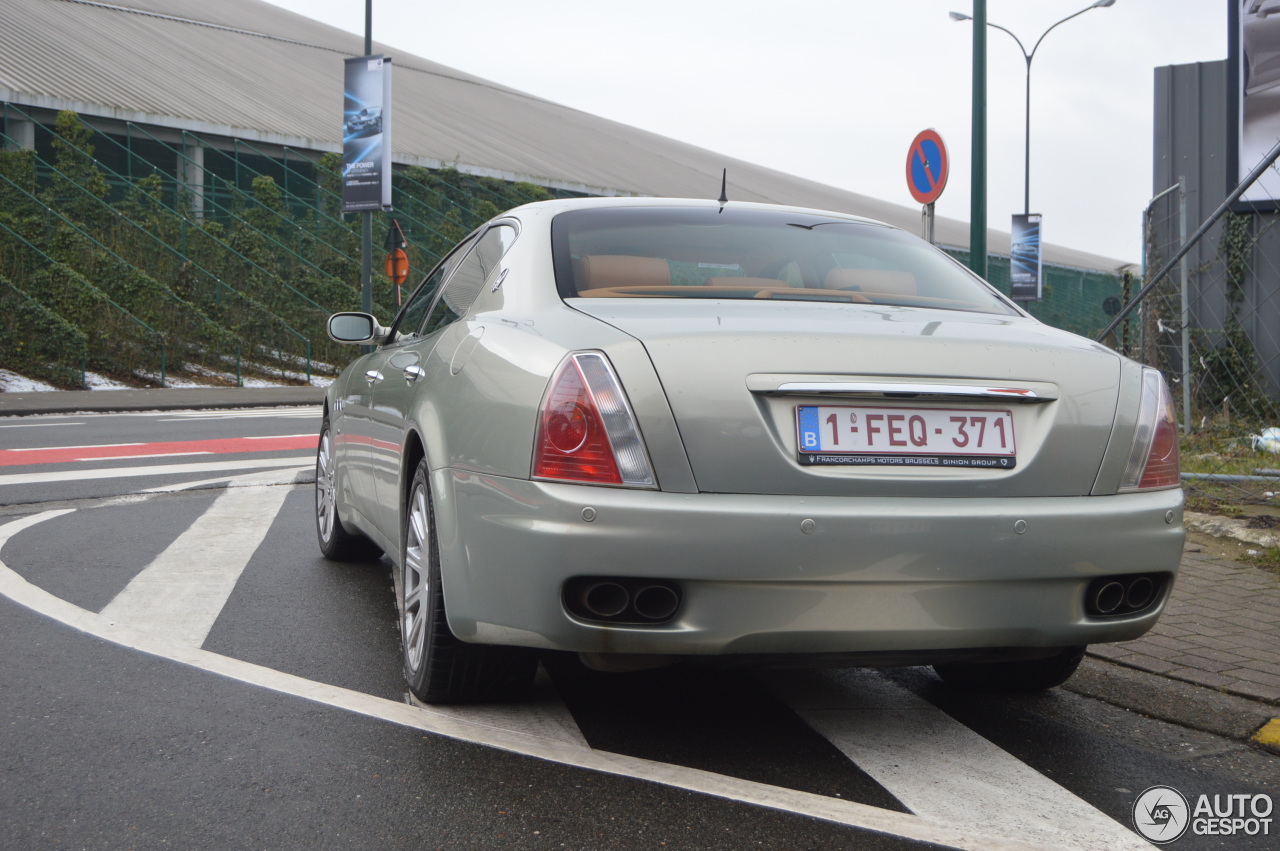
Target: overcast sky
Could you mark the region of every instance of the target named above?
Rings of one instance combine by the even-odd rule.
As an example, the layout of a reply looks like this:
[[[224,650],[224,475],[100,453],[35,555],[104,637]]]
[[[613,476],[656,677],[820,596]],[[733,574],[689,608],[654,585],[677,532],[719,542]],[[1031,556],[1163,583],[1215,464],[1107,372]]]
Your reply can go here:
[[[948,10],[972,13],[972,0],[653,0],[628,4],[591,0],[490,0],[480,3],[374,0],[374,35],[377,41],[547,99],[742,159],[912,207],[903,172],[909,144],[918,131],[933,127],[945,138],[952,164],[948,186],[937,205],[938,214],[968,221],[970,197],[971,23],[951,21]],[[1117,0],[1113,7],[1092,10],[1056,28],[1036,51],[1031,74],[1031,209],[1044,215],[1045,237],[1053,243],[1128,261],[1141,258],[1141,217],[1152,188],[1153,76],[1155,67],[1226,58],[1228,0]],[[1025,60],[1013,38],[989,28],[988,45],[988,224],[1007,231],[1010,214],[1022,212]],[[1047,27],[1092,3],[1088,0],[988,0],[988,20],[1015,32],[1029,51]],[[268,0],[278,5],[358,34],[364,32],[364,0]]]

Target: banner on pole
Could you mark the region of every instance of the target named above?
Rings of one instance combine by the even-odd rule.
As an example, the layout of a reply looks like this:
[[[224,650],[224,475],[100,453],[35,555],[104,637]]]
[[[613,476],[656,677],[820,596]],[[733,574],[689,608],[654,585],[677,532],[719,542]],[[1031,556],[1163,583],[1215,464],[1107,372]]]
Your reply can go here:
[[[380,55],[346,58],[344,81],[343,168],[343,212],[386,209],[391,205],[391,58]]]
[[[1041,300],[1042,296],[1042,261],[1041,214],[1014,214],[1012,218],[1011,235],[1011,255],[1010,272],[1011,296],[1014,300],[1027,301]]]

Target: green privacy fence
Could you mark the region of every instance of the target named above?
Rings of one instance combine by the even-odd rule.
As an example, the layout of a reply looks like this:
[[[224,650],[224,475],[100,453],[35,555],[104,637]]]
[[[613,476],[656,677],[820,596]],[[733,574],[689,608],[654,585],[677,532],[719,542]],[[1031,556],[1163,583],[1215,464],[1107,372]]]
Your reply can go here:
[[[228,243],[245,242],[260,253],[268,253],[285,276],[285,290],[292,284],[323,305],[346,300],[343,287],[358,287],[359,251],[359,217],[341,214],[340,155],[301,152],[285,147],[273,155],[243,140],[213,140],[188,131],[160,136],[157,129],[126,121],[118,132],[105,132],[62,112],[53,125],[35,123],[35,146],[42,159],[53,162],[69,145],[89,151],[95,167],[104,174],[106,198],[115,204],[143,179],[151,182],[151,196],[179,216],[225,229]],[[392,174],[394,213],[375,224],[375,249],[381,245],[392,216],[409,241],[411,268],[423,272],[466,233],[503,210],[554,195],[542,187],[465,174],[449,168],[402,167]],[[395,303],[394,287],[375,276],[375,304],[384,308]],[[4,105],[5,118],[35,122],[33,115],[14,105]]]
[[[1127,281],[1121,276],[1076,268],[1045,265],[1043,269],[1043,299],[1019,303],[1024,309],[1046,324],[1092,338],[1104,329],[1118,310],[1140,287],[1140,281]],[[987,280],[1007,296],[1010,292],[1010,257],[989,255]],[[943,248],[954,258],[968,267],[969,251],[961,249]],[[1123,326],[1119,333],[1127,333]]]
[[[140,316],[163,316],[151,334],[168,341],[169,371],[189,369],[198,380],[224,369],[219,382],[234,368],[238,384],[242,367],[274,380],[310,382],[313,372],[333,374],[353,351],[328,340],[323,323],[331,312],[359,307],[359,217],[341,214],[339,156],[308,156],[288,150],[274,158],[246,142],[213,142],[188,133],[158,136],[154,130],[124,122],[124,133],[106,133],[66,111],[42,122],[19,106],[4,104],[5,132],[13,120],[34,123],[35,150],[19,150],[16,141],[0,132],[0,220],[10,245],[24,248],[0,253],[5,299],[29,311],[34,303],[87,333],[88,364],[128,384],[156,384],[166,369],[139,368],[135,359],[97,358],[93,350],[110,345],[80,323],[91,314],[81,309],[99,292],[116,297]],[[552,196],[540,187],[466,175],[451,169],[400,168],[393,180],[394,213],[375,217],[374,312],[387,321],[396,310],[396,290],[381,273],[381,245],[393,216],[409,243],[411,287],[440,256],[474,227],[506,208]],[[56,262],[94,289],[63,288],[60,309],[52,304],[42,267]],[[33,362],[31,346],[0,348],[0,367],[33,376],[45,368]],[[58,386],[80,386],[75,370],[53,369]],[[75,321],[57,310],[77,312]]]
[[[0,364],[23,364],[26,377],[62,387],[83,387],[89,352],[88,335],[39,301],[0,276]]]
[[[77,271],[54,258],[22,234],[0,220],[0,264],[26,283],[20,287],[7,278],[1,295],[7,306],[24,311],[32,321],[49,322],[48,328],[13,327],[14,337],[0,347],[0,366],[21,373],[34,372],[64,386],[84,387],[83,367],[78,378],[66,371],[66,360],[49,347],[52,338],[37,341],[36,337],[69,325],[76,330],[69,340],[72,361],[77,357],[80,339],[90,343],[79,359],[83,365],[109,375],[138,377],[163,387],[166,382],[167,350],[165,335],[128,311]],[[43,310],[35,311],[25,300],[36,296]]]
[[[22,282],[49,304],[54,296],[46,287],[33,286],[52,263],[63,265],[157,330],[168,342],[167,369],[120,373],[121,361],[110,362],[115,378],[152,383],[163,380],[165,372],[184,369],[219,383],[240,383],[243,376],[242,354],[248,356],[257,373],[276,378],[310,371],[310,342],[261,305],[255,303],[204,269],[193,254],[175,252],[159,235],[165,224],[148,213],[148,177],[115,205],[109,204],[92,189],[95,184],[39,160],[32,151],[9,151],[0,156],[0,273]],[[78,298],[63,294],[59,309],[67,320],[79,317],[97,350],[110,345],[94,312],[81,310],[93,291],[80,288]],[[4,362],[13,371],[40,371],[39,363]],[[38,168],[46,174],[45,188],[33,177]]]
[[[273,379],[310,382],[312,371],[331,375],[353,352],[328,340],[323,324],[330,313],[360,306],[360,216],[341,214],[340,157],[278,148],[269,152],[238,139],[215,139],[123,122],[106,131],[70,113],[39,113],[4,103],[4,132],[0,137],[0,220],[54,258],[73,257],[78,271],[101,284],[114,284],[113,275],[148,284],[137,297],[190,307],[190,321],[167,320],[158,329],[172,340],[185,339],[186,352],[174,366],[234,364],[238,382],[242,361],[262,367]],[[381,246],[394,218],[409,245],[410,287],[470,230],[504,209],[553,196],[549,189],[442,169],[401,168],[393,176],[394,214],[375,216],[374,313],[386,321],[397,311],[398,293],[381,272]],[[28,278],[31,268],[10,266],[0,271],[38,302],[45,296]],[[5,133],[20,123],[36,150],[15,150],[20,144]],[[191,338],[183,325],[201,328],[219,344]],[[130,384],[145,379],[140,375],[114,375]],[[7,369],[24,371],[9,351]],[[134,310],[146,315],[147,307],[134,300]],[[228,355],[228,341],[235,339],[237,351]]]

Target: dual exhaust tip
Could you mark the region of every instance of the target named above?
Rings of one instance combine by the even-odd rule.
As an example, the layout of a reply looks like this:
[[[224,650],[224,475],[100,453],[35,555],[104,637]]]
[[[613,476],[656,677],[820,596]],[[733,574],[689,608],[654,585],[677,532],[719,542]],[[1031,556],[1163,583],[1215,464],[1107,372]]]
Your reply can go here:
[[[607,623],[649,625],[669,622],[679,610],[682,599],[682,591],[678,583],[666,580],[608,577],[576,577],[565,583],[563,597],[566,608],[575,616],[584,620]]]
[[[1085,606],[1087,614],[1094,616],[1108,617],[1132,615],[1152,607],[1162,596],[1166,582],[1163,574],[1139,574],[1097,578],[1090,583],[1086,591]]]
[[[655,625],[670,622],[679,610],[683,596],[680,584],[667,580],[608,577],[576,577],[565,583],[563,596],[566,608],[578,618],[593,622],[640,625]],[[1167,585],[1166,574],[1134,574],[1093,579],[1086,591],[1085,608],[1088,615],[1096,617],[1115,617],[1133,615],[1151,608],[1161,599]]]

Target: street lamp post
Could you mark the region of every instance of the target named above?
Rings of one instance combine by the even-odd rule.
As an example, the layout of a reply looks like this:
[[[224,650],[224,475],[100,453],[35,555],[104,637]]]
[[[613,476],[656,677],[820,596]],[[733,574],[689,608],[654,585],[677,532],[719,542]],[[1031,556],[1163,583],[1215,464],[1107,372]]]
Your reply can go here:
[[[986,136],[986,96],[987,88],[986,65],[986,0],[972,0],[976,24],[973,28],[972,53],[972,121],[970,245],[970,267],[976,275],[985,279],[987,275],[987,232],[986,165],[987,159]]]
[[[1097,0],[1089,6],[1058,21],[1048,28],[1038,39],[1030,52],[1026,50],[1023,44],[1016,34],[1004,27],[986,20],[985,25],[1001,30],[1012,37],[1022,52],[1026,63],[1024,169],[1024,214],[1030,214],[1029,197],[1030,150],[1030,86],[1032,61],[1036,52],[1046,36],[1058,26],[1095,8],[1111,7],[1117,0]],[[952,20],[958,21],[975,20],[972,16],[953,11],[949,13]]]
[[[372,211],[364,210],[361,214],[361,311],[371,313],[373,309],[372,264]],[[364,56],[372,55],[372,14],[373,0],[366,0],[365,11]],[[372,346],[362,348],[367,353],[373,350]],[[385,155],[390,156],[388,151]]]

